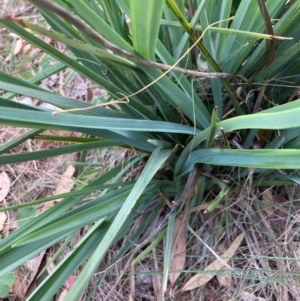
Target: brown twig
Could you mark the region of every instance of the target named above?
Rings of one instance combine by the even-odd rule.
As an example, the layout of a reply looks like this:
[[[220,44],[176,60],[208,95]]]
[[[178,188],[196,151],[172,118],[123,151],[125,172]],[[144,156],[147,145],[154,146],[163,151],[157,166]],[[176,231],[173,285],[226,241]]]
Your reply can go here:
[[[196,164],[194,168],[190,173],[187,180],[186,185],[182,194],[178,200],[171,202],[176,206],[182,205],[180,204],[187,201],[189,201],[192,197],[193,195],[195,190],[195,186],[199,177],[201,173],[202,169],[203,166],[199,164]]]
[[[165,71],[172,71],[179,72],[184,74],[202,78],[220,78],[237,77],[238,75],[220,72],[201,72],[173,66],[166,65],[151,61],[146,60],[134,54],[128,52],[122,49],[111,43],[104,38],[92,28],[87,26],[80,20],[74,15],[62,7],[56,4],[55,2],[46,0],[28,0],[36,5],[44,8],[55,13],[69,22],[73,25],[79,30],[86,35],[107,49],[118,55],[131,61],[140,64],[150,67],[159,69]],[[18,22],[15,18],[13,21]],[[20,24],[21,20],[18,21],[19,25]],[[247,81],[246,79],[243,80]]]

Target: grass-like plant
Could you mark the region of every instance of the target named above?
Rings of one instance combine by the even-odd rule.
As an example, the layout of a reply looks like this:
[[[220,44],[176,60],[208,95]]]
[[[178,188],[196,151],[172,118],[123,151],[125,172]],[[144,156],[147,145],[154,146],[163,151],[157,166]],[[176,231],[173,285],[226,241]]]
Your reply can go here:
[[[115,147],[134,149],[135,153],[127,165],[120,165],[67,194],[54,196],[63,199],[53,207],[37,216],[10,234],[0,242],[0,276],[6,274],[47,248],[74,234],[89,224],[89,230],[68,255],[27,300],[50,300],[73,271],[81,266],[81,272],[64,300],[78,300],[111,246],[127,235],[134,217],[152,204],[152,213],[121,249],[116,260],[122,257],[139,238],[161,209],[168,204],[169,216],[167,224],[153,240],[154,245],[165,237],[164,265],[162,291],[166,291],[172,248],[172,235],[175,218],[187,207],[192,208],[204,202],[206,191],[214,185],[220,190],[211,202],[208,211],[213,210],[232,189],[251,173],[253,178],[252,185],[279,185],[300,181],[297,177],[285,176],[279,169],[299,170],[300,102],[297,98],[300,80],[299,39],[300,0],[293,1],[271,0],[193,0],[189,1],[159,0],[73,0],[31,0],[50,26],[51,30],[29,22],[21,18],[1,17],[0,24],[45,52],[56,61],[56,65],[49,65],[47,70],[26,81],[0,72],[0,90],[8,91],[0,97],[0,124],[33,129],[0,148],[0,164],[10,164],[76,152],[80,152],[83,164],[87,150]],[[37,85],[41,80],[64,68],[70,68],[109,93],[106,102],[100,106],[64,97],[42,89]],[[69,145],[54,149],[9,155],[10,150],[29,139],[35,138],[48,128],[82,133],[84,138],[64,139]],[[15,94],[26,95],[57,106],[64,112],[55,112],[10,101]],[[146,164],[136,181],[124,182],[121,175],[141,160]],[[66,45],[72,54],[64,54],[42,40],[39,35],[47,36]],[[101,190],[101,195],[93,200],[82,202],[91,192]],[[49,198],[26,202],[23,206],[46,202]],[[16,206],[0,209],[11,210],[22,206]],[[56,136],[43,138],[55,140]]]

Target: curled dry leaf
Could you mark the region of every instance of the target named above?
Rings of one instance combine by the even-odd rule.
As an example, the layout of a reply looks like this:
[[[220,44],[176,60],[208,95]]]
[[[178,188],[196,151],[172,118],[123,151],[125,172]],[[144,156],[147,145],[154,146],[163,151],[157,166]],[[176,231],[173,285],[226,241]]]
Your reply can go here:
[[[4,226],[5,221],[6,223],[7,217],[7,216],[5,212],[0,212],[0,231],[2,231]]]
[[[179,277],[181,273],[180,271],[184,268],[186,260],[186,244],[184,232],[185,228],[184,225],[184,221],[182,217],[178,217],[175,222],[173,232],[172,238],[173,248],[171,261],[170,266],[170,270],[173,271],[178,271],[176,272],[170,272],[169,277],[171,288],[174,284]]]
[[[221,257],[223,260],[222,262],[218,259],[213,262],[209,265],[202,271],[204,273],[194,275],[183,287],[180,291],[186,291],[194,289],[200,287],[204,285],[208,282],[215,276],[215,272],[220,270],[223,268],[224,264],[228,262],[233,256],[239,247],[243,240],[245,236],[246,232],[244,232],[239,235],[236,238],[233,242],[231,246],[225,251]],[[211,271],[213,273],[208,273]]]
[[[9,177],[6,172],[4,172],[4,171],[0,173],[0,202],[1,202],[5,199],[9,192],[10,191],[11,181]]]

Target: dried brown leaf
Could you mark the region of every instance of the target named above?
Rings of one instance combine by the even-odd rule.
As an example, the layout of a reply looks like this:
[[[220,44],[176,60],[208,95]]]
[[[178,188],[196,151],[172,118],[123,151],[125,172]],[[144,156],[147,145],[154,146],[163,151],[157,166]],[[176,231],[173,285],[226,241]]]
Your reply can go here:
[[[25,289],[26,289],[24,285],[21,280],[20,274],[21,274],[19,270],[17,268],[14,272],[15,276],[15,280],[13,284],[12,290],[12,294],[16,299],[17,300],[25,300]]]
[[[241,300],[246,301],[266,301],[266,299],[261,297],[259,297],[252,293],[246,292],[242,292],[241,295]]]
[[[30,50],[32,46],[30,46],[32,45],[28,43],[24,43],[21,52],[22,50],[22,54],[27,54]]]
[[[10,61],[11,57],[11,54],[9,54],[4,60],[4,62],[6,62]]]
[[[69,165],[61,177],[57,187],[54,194],[55,195],[69,192],[72,188],[74,184],[74,179],[72,178],[75,172],[75,167],[71,165]],[[60,200],[55,200],[58,201]]]
[[[263,191],[262,196],[262,200],[267,203],[268,203],[272,202],[273,196],[272,191],[271,189],[267,189]]]
[[[7,219],[3,229],[4,231],[8,231],[13,230],[18,228],[18,222],[16,220],[17,212],[15,211],[8,211],[10,212],[6,212],[7,216]]]
[[[130,294],[128,298],[128,301],[134,301],[134,299],[132,295]]]
[[[184,268],[186,260],[186,244],[184,232],[185,228],[184,225],[184,221],[182,218],[178,217],[175,222],[174,225],[172,241],[173,243],[173,249],[172,256],[170,264],[170,270],[173,271],[179,271],[177,272],[171,272],[169,273],[169,277],[171,288],[174,284],[179,277],[181,273],[180,271]]]
[[[4,171],[0,173],[0,202],[1,202],[5,199],[9,192],[10,191],[11,181],[9,177],[5,171]]]
[[[7,216],[5,212],[0,212],[0,231],[2,231],[4,226],[5,221],[6,223],[7,217]]]
[[[152,277],[152,282],[154,293],[157,299],[158,297],[159,299],[160,293],[161,295],[162,281],[162,276],[159,274],[154,274]]]
[[[67,168],[61,177],[57,187],[53,195],[56,195],[65,193],[69,192],[72,188],[75,182],[73,178],[72,177],[75,172],[75,167],[71,165],[67,167]],[[54,203],[54,201],[50,201],[51,202],[46,203],[44,207],[43,206],[43,211],[45,211],[49,209]],[[61,201],[61,199],[56,199],[55,201],[57,202]]]
[[[27,285],[26,292],[34,280],[38,272],[42,261],[46,251],[43,251],[37,256],[33,258],[26,262],[26,263],[27,268],[31,271],[30,279]]]
[[[88,87],[86,91],[86,101],[89,102],[93,99],[93,90],[92,89]]]
[[[226,287],[230,288],[232,283],[232,278],[229,276],[219,275],[218,274],[217,279],[220,285]],[[227,274],[231,273],[231,272],[227,267],[223,267],[222,270],[226,271]]]
[[[55,263],[54,263],[51,255],[49,254],[48,253],[46,257],[47,263],[47,271],[50,275],[53,272],[56,267]]]
[[[226,263],[230,260],[237,250],[242,242],[245,236],[246,232],[244,232],[239,235],[236,238],[233,242],[231,246],[225,251],[221,257],[223,261],[221,263],[221,261],[217,259],[206,267],[203,271],[204,273],[194,275],[183,287],[181,290],[186,291],[194,289],[204,285],[212,279],[215,275],[215,271],[218,271],[223,268],[224,264],[225,263]],[[214,272],[211,274],[207,273],[210,271]]]
[[[19,38],[19,36],[17,34],[13,33],[9,33],[8,35],[14,38]]]
[[[14,47],[14,52],[13,50],[14,55],[18,55],[19,54],[21,50],[23,45],[23,41],[22,39],[18,39],[15,44]]]
[[[36,274],[40,266],[42,260],[44,256],[45,252],[44,251],[42,252],[37,256],[31,259],[26,262],[26,267],[34,274]]]
[[[32,57],[39,53],[41,50],[38,48],[33,48],[35,49],[31,49],[28,53],[28,57]]]

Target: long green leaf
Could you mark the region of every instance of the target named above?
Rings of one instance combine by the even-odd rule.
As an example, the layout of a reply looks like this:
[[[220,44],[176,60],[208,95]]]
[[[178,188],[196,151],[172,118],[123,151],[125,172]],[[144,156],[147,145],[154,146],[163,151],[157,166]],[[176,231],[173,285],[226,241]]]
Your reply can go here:
[[[113,84],[95,72],[91,69],[86,68],[83,64],[78,63],[75,59],[64,54],[27,31],[20,26],[10,21],[4,19],[0,19],[0,24],[11,31],[15,33],[35,46],[41,49],[64,64],[90,80],[90,81],[95,83],[106,88],[110,93],[114,93],[117,98],[117,93],[120,93],[124,95],[124,91]]]
[[[111,53],[106,50],[101,49],[94,46],[85,42],[72,38],[72,39],[60,33],[48,30],[44,28],[31,23],[24,20],[21,20],[25,28],[28,28],[35,32],[46,36],[52,38],[52,39],[63,43],[72,48],[74,48],[91,54],[102,60],[106,61],[110,61],[117,64],[123,65],[130,68],[136,68],[137,66],[136,64],[125,59],[121,57],[115,55]]]
[[[116,167],[105,173],[90,183],[86,186],[87,190],[78,195],[68,197],[42,214],[35,217],[34,221],[26,224],[12,233],[0,242],[0,255],[1,253],[11,249],[11,245],[16,242],[21,238],[35,230],[50,222],[67,211],[74,206],[88,195],[90,194],[89,188],[93,188],[97,190],[99,185],[102,185],[111,180],[118,172],[120,177],[122,175],[133,165],[129,164],[125,165],[124,168],[121,164]],[[139,157],[132,160],[135,164],[139,159]]]
[[[162,12],[164,0],[150,0],[144,1],[136,0],[132,0],[130,8],[131,12],[131,18],[132,34],[133,46],[136,51],[145,58],[150,60],[154,60],[154,56],[160,23]]]
[[[96,228],[95,225],[84,238],[80,240],[80,241],[68,255],[59,263],[55,269],[38,287],[30,296],[27,300],[34,301],[47,301],[52,299],[57,292],[61,286],[67,279],[70,274],[74,272],[76,268],[86,260],[91,254],[103,237],[110,223],[105,222],[104,223],[102,219],[101,222],[97,222]]]
[[[300,103],[300,99],[291,103],[279,106],[273,108],[256,114],[232,118],[218,123],[216,127],[216,135],[220,135],[220,128],[222,127],[225,132],[244,129],[286,129],[291,128],[300,127],[300,121],[299,117],[300,109],[299,107]],[[180,169],[184,164],[186,165],[193,149],[207,139],[210,132],[209,128],[197,135],[191,140],[182,153],[177,161],[176,165],[175,174],[180,173]],[[193,169],[189,166],[189,170]]]
[[[79,152],[83,151],[92,150],[99,148],[104,148],[116,146],[116,145],[120,146],[123,144],[112,140],[106,140],[104,141],[99,141],[72,145],[38,151],[29,152],[10,155],[0,155],[0,165],[13,164],[35,160],[44,159],[66,154]],[[30,133],[28,135],[30,138]]]
[[[176,220],[176,214],[175,205],[169,216],[168,221],[166,236],[165,248],[164,253],[164,262],[163,273],[162,290],[163,294],[166,292],[167,288],[167,283],[169,275],[171,259],[172,257],[172,253],[174,245],[173,237],[175,218]]]
[[[11,246],[14,248],[23,245],[34,243],[48,237],[49,241],[53,238],[52,237],[65,235],[66,236],[73,231],[81,228],[88,224],[92,223],[99,219],[104,218],[117,211],[121,207],[123,203],[130,191],[129,187],[125,187],[120,189],[120,191],[115,191],[110,193],[110,199],[105,202],[99,200],[101,204],[97,204],[97,198],[93,203],[86,206],[81,206],[80,209],[74,210],[56,219],[52,220],[49,224],[42,227],[35,231],[34,231],[18,240],[18,241]],[[101,199],[107,198],[107,195]]]
[[[72,301],[78,299],[88,284],[89,280],[101,262],[107,251],[125,222],[132,209],[150,181],[158,170],[172,153],[172,150],[168,150],[157,148],[151,155],[136,184],[132,190],[121,208],[115,218],[103,239],[85,266],[74,284],[66,296],[65,301]]]
[[[91,115],[90,114],[109,117],[134,118],[118,111],[112,110],[106,108],[100,107],[89,109],[93,105],[78,100],[72,99],[58,95],[48,91],[42,90],[39,88],[32,85],[30,86],[25,86],[26,82],[22,81],[15,81],[13,84],[11,81],[7,82],[4,80],[0,82],[0,89],[11,91],[15,93],[24,95],[39,99],[63,109],[71,109],[78,108],[82,109],[86,108],[87,110],[80,113],[83,114]],[[37,107],[25,106],[37,111],[47,111]],[[0,106],[4,105],[0,102]],[[13,104],[15,103],[11,102]]]
[[[184,174],[191,170],[195,163],[202,163],[221,166],[235,166],[251,168],[278,169],[300,169],[300,163],[299,158],[300,154],[300,150],[284,149],[285,150],[271,149],[257,149],[249,150],[219,149],[195,150],[191,155],[188,164],[182,168],[183,175]]]
[[[0,259],[0,277],[11,271],[15,269],[29,260],[51,246],[63,239],[67,235],[63,234],[65,235],[53,237],[49,242],[49,238],[44,238],[34,244],[29,244],[21,246],[16,248],[12,248],[9,246],[7,252],[1,252]],[[31,224],[30,222],[26,224]],[[25,224],[22,228],[26,226]]]
[[[113,118],[89,116],[83,116],[72,114],[61,114],[54,116],[52,116],[51,112],[39,112],[19,109],[3,108],[0,113],[0,122],[3,124],[15,126],[21,126],[33,128],[48,129],[60,129],[67,128],[76,130],[93,129],[103,129],[128,131],[137,131],[173,133],[191,134],[198,133],[199,131],[184,125],[160,121],[144,120]]]

